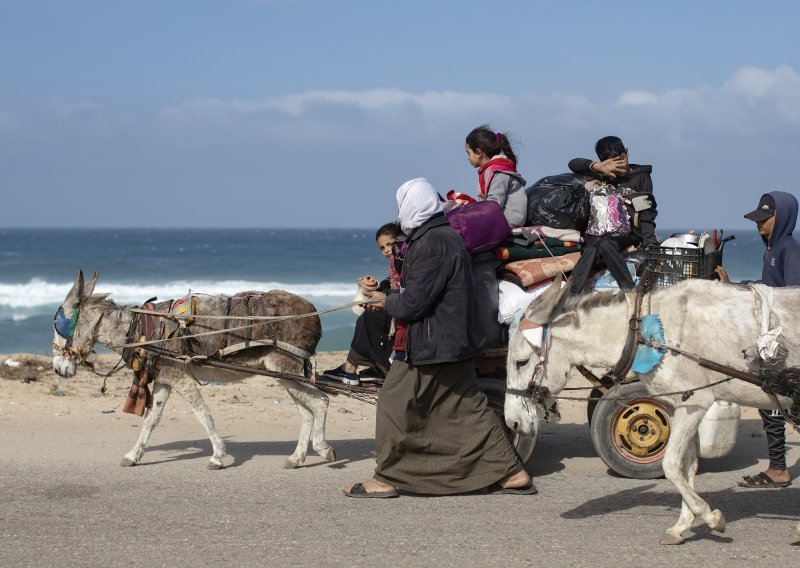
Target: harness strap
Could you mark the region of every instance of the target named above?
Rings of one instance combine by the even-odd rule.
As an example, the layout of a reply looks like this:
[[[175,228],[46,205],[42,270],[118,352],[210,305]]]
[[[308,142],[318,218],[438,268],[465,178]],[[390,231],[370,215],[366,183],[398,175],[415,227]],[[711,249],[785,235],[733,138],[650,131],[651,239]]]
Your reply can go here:
[[[605,374],[603,379],[610,379],[616,382],[622,382],[629,372],[633,364],[636,354],[636,350],[640,341],[640,336],[641,318],[640,313],[642,305],[643,295],[640,289],[636,288],[634,293],[626,293],[626,298],[628,305],[628,330],[622,353],[619,359],[612,369]]]
[[[268,340],[250,340],[226,347],[216,352],[214,356],[223,357],[239,351],[256,347],[274,347],[305,360],[311,359],[313,354],[286,342],[281,341],[271,338]]]

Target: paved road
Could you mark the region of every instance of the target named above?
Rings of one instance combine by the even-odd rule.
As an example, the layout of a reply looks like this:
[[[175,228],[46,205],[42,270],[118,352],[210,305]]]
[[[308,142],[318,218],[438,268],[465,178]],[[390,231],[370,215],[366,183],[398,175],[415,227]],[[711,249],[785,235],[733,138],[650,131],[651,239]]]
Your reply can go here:
[[[0,423],[2,435],[23,442],[24,449],[0,454],[0,566],[191,566],[212,565],[259,566],[616,566],[723,566],[798,565],[800,547],[789,545],[792,525],[800,518],[800,485],[785,490],[747,491],[732,488],[742,471],[753,472],[764,441],[750,435],[760,429],[757,421],[745,421],[736,451],[723,461],[705,461],[697,483],[703,496],[727,515],[728,533],[719,536],[700,526],[683,547],[659,547],[658,537],[678,517],[679,499],[667,480],[639,481],[612,477],[593,452],[587,427],[578,423],[547,426],[530,466],[541,494],[529,497],[509,496],[403,497],[392,500],[353,500],[339,494],[340,486],[369,477],[373,466],[372,440],[363,435],[333,441],[341,460],[330,465],[313,456],[305,468],[292,471],[280,469],[284,458],[295,446],[289,430],[271,441],[260,441],[249,429],[229,424],[225,432],[235,464],[222,472],[204,469],[211,449],[194,422],[172,423],[158,431],[142,466],[124,469],[115,465],[134,440],[133,423],[114,423],[100,429],[80,423],[79,417],[61,417],[72,422],[30,425],[13,420]],[[794,475],[799,476],[797,436],[792,434],[790,458]]]

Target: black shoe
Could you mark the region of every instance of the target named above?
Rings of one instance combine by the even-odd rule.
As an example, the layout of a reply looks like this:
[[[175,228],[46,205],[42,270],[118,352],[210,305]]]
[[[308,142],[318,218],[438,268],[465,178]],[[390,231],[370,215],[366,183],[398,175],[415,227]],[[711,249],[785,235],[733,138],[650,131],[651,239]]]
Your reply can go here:
[[[366,383],[383,383],[385,377],[383,373],[379,370],[375,368],[368,368],[358,373],[359,378],[361,382]]]
[[[324,371],[321,376],[336,382],[342,383],[347,385],[356,386],[360,385],[359,376],[355,373],[350,373],[345,371],[342,366],[333,369]]]

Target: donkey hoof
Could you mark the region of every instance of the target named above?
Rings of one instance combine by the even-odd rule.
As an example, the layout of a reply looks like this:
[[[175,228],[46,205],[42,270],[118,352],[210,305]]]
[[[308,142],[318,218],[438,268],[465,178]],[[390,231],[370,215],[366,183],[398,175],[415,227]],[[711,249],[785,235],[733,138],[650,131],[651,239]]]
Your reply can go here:
[[[726,521],[724,515],[721,511],[717,509],[712,512],[711,517],[711,522],[708,523],[709,527],[713,530],[723,533],[726,531]]]
[[[125,467],[132,467],[138,464],[137,463],[137,462],[125,457],[121,460],[120,466]]]
[[[283,465],[283,469],[296,469],[300,467],[300,464],[290,459],[286,459]]]
[[[208,471],[209,470],[220,470],[225,469],[225,465],[222,463],[218,463],[211,461],[210,461],[207,466]]]
[[[665,532],[660,541],[660,545],[680,545],[685,542],[684,538],[669,531]]]
[[[320,456],[326,461],[331,462],[335,462],[336,460],[335,450],[331,447],[329,447],[321,452],[320,451]]]

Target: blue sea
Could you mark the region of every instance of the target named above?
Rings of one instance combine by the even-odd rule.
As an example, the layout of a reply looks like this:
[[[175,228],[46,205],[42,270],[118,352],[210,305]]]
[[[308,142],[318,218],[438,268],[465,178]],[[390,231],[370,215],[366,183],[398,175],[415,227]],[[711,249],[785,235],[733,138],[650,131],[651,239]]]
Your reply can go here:
[[[156,295],[159,299],[179,298],[191,292],[232,295],[238,291],[283,289],[305,297],[321,309],[349,303],[355,291],[355,280],[366,273],[384,277],[388,265],[376,247],[373,229],[80,229],[0,229],[0,353],[29,352],[50,355],[53,315],[71,286],[78,268],[82,268],[88,278],[95,269],[101,270],[96,292],[107,292],[119,304],[139,304]],[[759,279],[764,246],[755,231],[742,230],[725,246],[724,263],[733,280]],[[319,350],[344,350],[349,348],[355,321],[353,313],[348,309],[321,316],[324,330]],[[659,229],[659,237],[666,238],[672,231]]]

